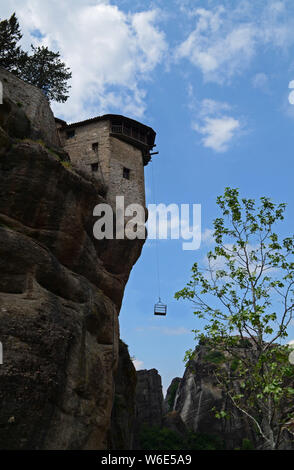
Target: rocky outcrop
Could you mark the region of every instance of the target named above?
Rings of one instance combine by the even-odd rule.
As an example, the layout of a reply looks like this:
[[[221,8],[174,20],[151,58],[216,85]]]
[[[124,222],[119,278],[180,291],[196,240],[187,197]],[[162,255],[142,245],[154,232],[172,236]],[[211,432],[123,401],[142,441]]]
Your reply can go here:
[[[214,436],[222,441],[226,449],[241,448],[248,445],[252,448],[265,448],[251,419],[234,406],[230,398],[220,386],[214,373],[220,364],[225,369],[231,368],[233,364],[228,355],[224,356],[221,352],[211,348],[204,341],[196,347],[192,358],[187,365],[184,375],[178,386],[173,406],[173,410],[179,413],[188,430],[196,433]],[[291,421],[282,430],[279,449],[294,449],[293,433],[291,433]],[[239,352],[254,357],[255,352],[253,340],[245,339],[243,343],[239,345]],[[215,416],[215,411],[225,411],[227,416],[220,419]],[[236,379],[233,385],[236,393],[240,393],[240,382]],[[285,404],[285,410],[289,410],[289,403]]]
[[[134,428],[135,424],[136,406],[135,398],[136,396],[136,386],[137,380],[136,375],[136,371],[129,354],[127,345],[122,341],[120,341],[119,348],[119,356],[118,367],[115,376],[115,392],[112,413],[109,448],[113,450],[128,450],[133,448]]]
[[[44,141],[48,146],[55,147],[59,146],[59,139],[56,130],[56,126],[53,114],[49,106],[48,100],[44,94],[40,89],[21,80],[11,73],[0,67],[0,81],[2,82],[4,103],[0,107],[0,126],[4,127],[6,122],[10,132],[17,138],[29,137],[35,140],[40,139]],[[17,127],[15,122],[17,119]]]
[[[175,400],[174,408],[180,415],[187,428],[194,432],[212,435],[220,437],[224,442],[226,449],[232,449],[242,446],[243,439],[248,439],[254,445],[256,445],[256,436],[247,418],[233,406],[231,402],[220,388],[215,377],[213,372],[216,366],[215,362],[218,358],[216,354],[204,345],[200,345],[195,350],[193,359],[190,360],[178,388]],[[217,410],[225,410],[229,413],[229,417],[220,419],[216,418],[214,408]]]
[[[149,370],[141,370],[137,371],[136,402],[136,410],[135,433],[134,448],[136,449],[140,448],[140,444],[139,439],[140,431],[144,426],[150,428],[156,427],[161,428],[163,416],[163,398],[161,377],[156,369]]]
[[[3,344],[4,362],[0,367],[0,449],[103,449],[107,447],[114,393],[114,373],[117,367],[119,346],[118,316],[125,286],[132,267],[140,255],[143,240],[110,240],[98,241],[93,238],[93,208],[100,202],[105,202],[97,185],[78,175],[54,153],[43,145],[26,140],[15,140],[0,128],[0,340]],[[45,127],[43,108],[42,114],[29,121],[33,129],[38,119]],[[50,128],[47,137],[51,140]]]
[[[164,415],[162,423],[162,427],[171,430],[182,438],[186,438],[188,430],[183,421],[180,415],[177,411],[171,411]]]
[[[164,413],[168,413],[172,411],[173,411],[174,407],[175,400],[178,388],[181,381],[181,378],[177,377],[172,380],[172,381],[169,387],[168,387],[166,395],[164,401]]]
[[[155,426],[161,426],[163,413],[163,399],[161,377],[156,369],[152,369],[150,370],[141,370],[137,371],[136,403],[136,421],[140,423],[140,425],[145,424],[150,427]]]

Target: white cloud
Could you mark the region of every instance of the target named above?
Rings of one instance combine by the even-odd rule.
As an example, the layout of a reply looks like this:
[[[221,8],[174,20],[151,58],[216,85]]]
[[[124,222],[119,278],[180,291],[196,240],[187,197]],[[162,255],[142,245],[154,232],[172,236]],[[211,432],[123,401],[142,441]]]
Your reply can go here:
[[[294,365],[294,340],[290,341],[289,340],[288,344],[291,348],[292,349],[292,353],[291,351],[289,357],[289,362]]]
[[[224,113],[230,110],[230,106],[226,103],[218,102],[206,99],[202,101],[198,115],[198,120],[191,125],[193,129],[203,136],[201,140],[204,147],[210,148],[217,152],[225,152],[228,148],[231,141],[236,134],[237,131],[241,129],[241,124],[237,119]]]
[[[290,92],[288,96],[288,100],[291,105],[294,105],[294,90]],[[294,89],[294,80],[293,80],[289,82],[288,88],[290,89]]]
[[[201,109],[200,107],[199,115],[203,117],[206,117],[207,115],[218,114],[225,111],[229,111],[231,108],[229,104],[224,102],[218,102],[211,99],[204,99],[201,104]]]
[[[206,270],[210,269],[214,272],[218,270],[226,270],[228,273],[230,270],[228,267],[228,260],[223,256],[217,256],[216,259],[208,260],[207,254],[203,259],[203,264]],[[253,244],[248,243],[246,247],[248,258],[249,256],[249,268],[251,273],[255,273],[259,274],[261,267],[260,261],[252,261],[251,256],[256,254],[257,258],[260,258],[260,247],[259,243]],[[242,262],[239,257],[234,250],[235,243],[224,243],[223,246],[231,256],[236,263],[235,265],[245,269],[244,261]],[[278,268],[268,266],[264,274],[271,275],[279,272]],[[239,252],[242,258],[244,258],[244,254],[242,250],[239,249]]]
[[[202,242],[209,245],[214,243],[215,241],[213,236],[214,232],[214,230],[212,229],[208,229],[206,228],[202,234]]]
[[[164,335],[173,336],[177,336],[187,334],[191,332],[186,328],[182,327],[175,328],[171,328],[165,327],[167,328],[162,328],[161,331]]]
[[[163,37],[163,33],[158,30],[153,26],[156,21],[156,17],[160,14],[158,10],[152,10],[134,14],[132,18],[132,25],[136,34],[136,42],[139,49],[141,62],[140,68],[143,73],[151,71],[161,60],[163,51],[166,45]]]
[[[224,152],[228,149],[229,143],[232,139],[234,135],[235,130],[240,128],[239,121],[231,117],[227,116],[224,116],[220,118],[214,118],[206,117],[204,121],[204,125],[200,126],[196,125],[194,127],[198,132],[204,135],[202,142],[205,147],[211,148],[217,152]]]
[[[223,270],[227,269],[227,259],[223,256],[217,256],[217,258],[209,261],[206,255],[203,260],[204,267],[208,269],[210,267],[214,272],[218,270]],[[224,243],[224,247],[229,250],[230,254],[236,262],[240,267],[244,267],[244,263],[242,263],[237,255],[233,253],[233,249],[234,243]],[[249,262],[249,267],[251,272],[255,272],[255,271],[259,272],[258,263]],[[258,245],[254,245],[248,244],[247,247],[247,252],[249,256],[254,250],[258,250]],[[244,256],[241,249],[241,256],[245,257]],[[267,273],[270,271],[268,269]]]
[[[154,9],[132,14],[126,14],[117,6],[111,4],[106,0],[75,0],[71,3],[54,0],[42,3],[42,9],[38,0],[13,1],[8,2],[12,7],[12,11],[16,10],[24,36],[24,43],[28,46],[30,42],[47,45],[51,49],[60,51],[62,57],[73,72],[71,95],[66,104],[54,104],[53,108],[56,114],[70,121],[78,120],[111,111],[125,113],[134,117],[141,117],[146,109],[144,84],[151,71],[160,63],[167,48],[164,33],[157,27],[157,21],[160,16],[158,11]],[[32,37],[30,33],[37,29],[43,34],[43,38]]]
[[[140,327],[136,328],[136,331],[141,332],[152,331],[156,331],[161,333],[159,334],[170,336],[177,336],[184,335],[190,333],[190,332],[187,328],[183,327],[177,327],[173,328],[169,327],[149,326],[151,327]]]
[[[136,370],[140,370],[142,369],[144,364],[143,361],[142,361],[135,359],[132,361],[136,369]]]
[[[191,32],[186,40],[180,44],[176,52],[176,58],[187,58],[195,65],[200,68],[206,80],[211,81],[222,81],[225,76],[231,77],[238,68],[243,68],[251,58],[254,52],[254,32],[251,25],[239,25],[235,27],[224,24],[224,17],[226,13],[224,7],[220,6],[212,10],[200,9],[196,10],[197,19],[195,29]]]
[[[259,49],[269,45],[276,48],[285,48],[294,42],[293,26],[293,19],[289,18],[285,6],[285,2],[273,1],[266,1],[262,6],[245,1],[233,9],[230,4],[225,7],[219,4],[210,9],[200,8],[193,10],[196,24],[185,40],[177,47],[175,55],[177,59],[187,59],[201,70],[205,80],[219,82],[230,80],[234,75],[239,74],[248,66]]]
[[[288,97],[289,103],[292,105],[294,105],[294,91],[290,92],[290,93]]]
[[[259,89],[265,93],[268,93],[269,91],[269,81],[268,76],[264,73],[258,73],[253,77],[252,82],[253,87]]]

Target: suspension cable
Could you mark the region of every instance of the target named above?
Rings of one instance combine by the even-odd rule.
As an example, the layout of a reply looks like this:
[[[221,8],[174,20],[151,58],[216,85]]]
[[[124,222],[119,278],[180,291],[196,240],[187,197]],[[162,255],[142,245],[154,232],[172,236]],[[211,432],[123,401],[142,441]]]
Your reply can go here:
[[[158,287],[159,301],[161,301],[161,291],[160,272],[159,255],[157,233],[157,217],[156,219],[156,230],[155,245],[156,259],[157,277]],[[153,166],[151,163],[152,171],[152,184],[153,200],[155,205],[157,206],[157,201],[155,187],[155,179]]]

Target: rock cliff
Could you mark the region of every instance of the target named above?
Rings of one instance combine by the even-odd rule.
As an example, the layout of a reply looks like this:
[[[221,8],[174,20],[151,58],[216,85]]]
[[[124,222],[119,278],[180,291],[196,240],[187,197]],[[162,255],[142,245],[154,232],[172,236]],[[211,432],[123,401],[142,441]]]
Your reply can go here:
[[[120,340],[119,349],[119,356],[118,367],[115,376],[115,392],[112,413],[109,448],[115,450],[128,450],[133,448],[134,431],[136,412],[136,386],[137,382],[136,371],[129,355],[128,348],[124,342]]]
[[[211,436],[216,438],[228,449],[233,449],[237,447],[241,447],[244,439],[250,440],[252,444],[256,446],[256,436],[244,416],[232,409],[219,387],[214,377],[213,371],[215,366],[211,352],[204,346],[198,346],[195,351],[194,358],[190,361],[182,379],[178,377],[173,379],[167,391],[163,406],[162,405],[161,379],[156,369],[137,371],[136,405],[137,409],[136,428],[136,437],[145,426],[151,429],[168,429],[182,438],[184,443],[187,439],[188,431],[192,432],[196,436]],[[221,409],[225,408],[233,412],[230,419],[217,419],[211,408]],[[135,441],[137,448],[140,444],[137,437]]]
[[[181,379],[180,377],[175,377],[172,381],[169,387],[168,387],[166,395],[164,401],[164,413],[168,413],[174,410],[174,405],[177,392]]]
[[[136,392],[136,402],[137,408],[135,448],[141,448],[149,450],[177,450],[184,448],[188,450],[212,450],[223,449],[232,450],[237,448],[246,450],[262,448],[261,442],[251,421],[234,407],[220,387],[214,375],[215,368],[220,360],[219,351],[212,350],[204,343],[196,347],[193,358],[189,361],[182,379],[178,377],[173,379],[167,391],[163,407],[161,405],[161,379],[156,370],[137,371],[138,381]],[[293,421],[290,420],[283,429],[280,449],[294,449],[293,429]],[[229,414],[229,418],[217,419],[213,408],[220,411],[225,409]],[[238,389],[238,383],[236,383],[236,392]],[[225,361],[223,367],[227,366]]]
[[[228,449],[242,448],[245,442],[249,443],[254,448],[259,448],[261,442],[258,434],[251,420],[235,407],[225,393],[220,387],[214,375],[214,371],[218,362],[220,352],[209,349],[204,343],[196,347],[193,358],[189,362],[186,368],[183,378],[179,381],[175,378],[168,390],[176,391],[172,409],[179,414],[187,428],[195,433],[210,435],[215,436],[223,441],[224,447]],[[280,448],[293,449],[294,445],[293,435],[289,425],[288,429],[285,427],[282,432],[282,442]],[[221,419],[216,418],[213,409],[227,411],[229,416]],[[239,392],[239,384],[235,383],[236,392]],[[229,366],[224,363],[224,367]]]
[[[157,427],[161,427],[163,416],[163,398],[161,378],[156,369],[149,370],[141,370],[137,371],[136,402],[135,438],[134,443],[134,448],[136,449],[140,448],[140,443],[139,438],[140,432],[145,425],[149,428]]]
[[[117,367],[119,348],[119,331],[118,316],[125,286],[132,267],[140,255],[143,240],[112,240],[98,241],[93,238],[93,208],[100,202],[105,202],[98,185],[75,173],[63,152],[55,152],[51,149],[56,143],[53,127],[53,116],[46,100],[33,90],[34,97],[39,100],[37,104],[29,103],[32,89],[17,80],[18,93],[11,87],[0,113],[0,340],[3,344],[4,362],[0,367],[0,449],[106,449],[108,444],[114,393],[114,375]],[[20,107],[15,101],[21,94],[23,98]],[[34,137],[42,138],[42,144],[32,141]]]
[[[231,401],[227,398],[220,388],[214,376],[213,372],[216,366],[214,352],[210,350],[204,345],[201,345],[196,348],[193,359],[189,363],[181,380],[178,387],[173,407],[180,415],[187,428],[197,433],[214,435],[220,437],[225,443],[226,449],[232,449],[242,446],[243,439],[249,439],[255,447],[256,444],[256,435],[253,431],[252,427],[244,415],[231,405]],[[230,413],[230,418],[216,419],[214,409],[221,410],[225,409]]]

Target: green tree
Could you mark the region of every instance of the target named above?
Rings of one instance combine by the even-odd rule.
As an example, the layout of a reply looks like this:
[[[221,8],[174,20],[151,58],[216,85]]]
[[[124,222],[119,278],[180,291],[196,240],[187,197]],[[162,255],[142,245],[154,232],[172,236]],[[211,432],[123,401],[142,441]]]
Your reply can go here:
[[[24,55],[18,43],[22,37],[20,30],[19,23],[14,12],[13,14],[7,21],[7,19],[0,21],[0,66],[10,71],[14,72],[18,70],[20,58]]]
[[[31,55],[23,51],[18,44],[22,37],[19,24],[14,12],[10,19],[0,21],[0,65],[20,78],[40,88],[50,101],[53,100],[60,102],[65,102],[68,98],[69,87],[68,82],[72,75],[69,69],[60,58],[60,53],[51,51],[46,47],[37,47],[31,46],[32,51]]]
[[[46,47],[35,47],[31,45],[33,55],[27,55],[22,61],[22,66],[18,73],[19,76],[24,80],[42,89],[45,94],[50,101],[53,100],[60,102],[65,102],[68,98],[68,92],[70,87],[66,84],[72,75],[70,71],[60,59],[60,53],[51,51]]]
[[[144,425],[140,431],[140,447],[144,450],[220,450],[224,449],[224,444],[220,438],[216,436],[198,433],[194,433],[189,431],[184,435],[180,435],[176,432],[168,428],[149,427]]]
[[[273,228],[284,219],[286,204],[275,204],[268,198],[262,196],[259,207],[252,199],[240,199],[238,189],[226,188],[223,196],[218,197],[217,203],[223,215],[214,221],[214,232],[215,248],[207,254],[207,265],[202,269],[196,262],[192,269],[192,278],[185,288],[174,295],[178,299],[187,299],[194,303],[196,317],[205,320],[204,331],[195,330],[196,339],[203,342],[209,347],[224,354],[224,361],[215,364],[215,377],[235,407],[250,419],[261,436],[265,448],[275,449],[279,448],[282,428],[289,419],[294,416],[293,401],[293,380],[294,366],[289,363],[289,347],[282,344],[286,341],[288,327],[293,318],[294,298],[294,236],[281,240]],[[215,416],[222,418],[226,416],[226,410],[218,410]],[[193,354],[191,350],[187,352],[187,359]]]

